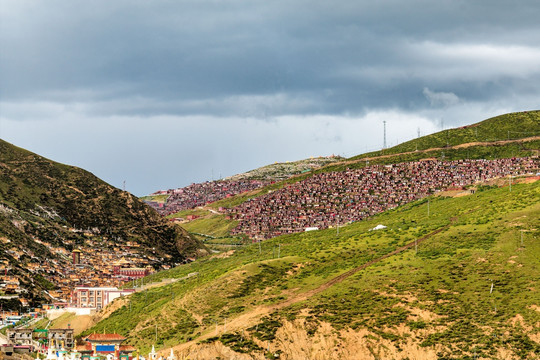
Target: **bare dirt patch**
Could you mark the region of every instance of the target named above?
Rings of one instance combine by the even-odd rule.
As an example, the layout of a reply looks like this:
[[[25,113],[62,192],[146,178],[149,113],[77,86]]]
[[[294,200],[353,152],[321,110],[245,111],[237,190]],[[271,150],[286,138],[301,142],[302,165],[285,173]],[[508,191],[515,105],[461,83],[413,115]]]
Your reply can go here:
[[[407,308],[413,316],[418,317],[414,320],[420,319],[427,322],[431,322],[438,319],[442,318],[442,316],[436,314],[428,310],[418,308],[414,307],[407,307]]]
[[[305,327],[305,323],[301,318],[292,322],[285,322],[283,327],[277,331],[275,341],[271,346],[271,350],[282,350],[281,359],[298,359],[345,360],[349,359],[362,360],[387,359],[437,359],[436,350],[420,347],[417,341],[409,337],[406,343],[399,344],[399,350],[391,341],[383,339],[366,329],[352,330],[352,329],[337,331],[328,323],[321,323],[313,335],[308,334]],[[407,329],[398,329],[399,332],[407,333]]]
[[[53,325],[58,328],[69,328],[67,327],[74,329],[74,334],[75,336],[81,333],[89,328],[95,324],[94,319],[92,315],[75,315],[74,317],[63,319],[58,319],[60,320]]]
[[[234,254],[235,250],[228,250],[230,251],[220,253],[212,256],[211,258],[220,259],[228,258]]]

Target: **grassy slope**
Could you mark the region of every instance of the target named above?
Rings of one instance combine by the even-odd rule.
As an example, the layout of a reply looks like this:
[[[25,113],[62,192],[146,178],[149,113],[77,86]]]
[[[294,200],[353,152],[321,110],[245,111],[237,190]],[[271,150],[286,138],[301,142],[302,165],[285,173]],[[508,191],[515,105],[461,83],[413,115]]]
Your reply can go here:
[[[497,351],[507,351],[522,358],[540,355],[537,330],[540,323],[539,296],[536,280],[540,279],[539,256],[540,183],[514,185],[511,193],[505,188],[486,190],[470,196],[458,198],[431,198],[431,216],[427,218],[427,200],[422,200],[340,229],[339,236],[335,229],[285,236],[241,248],[228,258],[208,258],[152,276],[154,280],[172,277],[180,278],[196,271],[199,275],[173,284],[133,296],[131,308],[124,306],[89,331],[116,331],[129,336],[131,343],[147,351],[153,342],[156,322],[158,327],[158,348],[173,346],[199,336],[209,342],[219,341],[236,350],[263,354],[260,341],[269,341],[273,349],[288,351],[278,329],[285,324],[298,322],[313,340],[327,322],[336,331],[348,329],[368,333],[358,341],[380,357],[390,356],[388,352],[413,348],[447,358],[472,356],[473,352],[494,359]],[[376,263],[327,288],[321,286],[340,274],[380,257],[437,229],[444,229],[420,244],[417,253],[410,249]],[[342,337],[328,347],[328,352],[345,351],[350,344],[342,332]],[[226,317],[229,324],[228,331],[219,338],[214,338],[215,321],[223,325]],[[367,231],[379,223],[387,225],[389,230],[374,232]],[[520,247],[520,230],[525,230],[524,247]],[[494,280],[494,291],[490,294],[490,279]],[[240,315],[251,320],[240,323]],[[276,259],[280,243],[280,259]]]
[[[321,157],[305,159],[290,162],[270,164],[244,173],[235,175],[226,179],[239,180],[243,179],[256,180],[280,180],[316,168],[327,165],[331,163],[343,160],[343,158],[336,156],[338,157]]]
[[[160,203],[165,203],[170,196],[171,195],[165,194],[161,194],[163,195],[149,195],[138,198],[143,201],[152,201]]]
[[[434,148],[442,148],[461,144],[479,142],[490,142],[504,140],[520,139],[535,136],[540,136],[540,111],[530,111],[526,112],[510,113],[488,119],[470,126],[444,130],[434,134],[411,140],[388,149],[384,150],[356,156],[350,159],[356,159],[365,157],[378,156],[385,154],[396,154],[418,150],[422,150]]]
[[[232,229],[237,225],[238,221],[231,221],[226,219],[224,215],[219,215],[211,215],[207,217],[194,220],[183,224],[183,226],[187,231],[195,233],[201,233],[212,236],[217,237],[222,237],[227,236]]]

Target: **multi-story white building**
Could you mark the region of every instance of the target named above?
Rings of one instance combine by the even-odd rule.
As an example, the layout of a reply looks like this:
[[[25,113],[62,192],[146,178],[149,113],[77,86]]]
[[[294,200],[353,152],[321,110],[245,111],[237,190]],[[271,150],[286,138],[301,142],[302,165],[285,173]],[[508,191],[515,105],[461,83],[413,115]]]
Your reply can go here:
[[[116,298],[132,294],[136,290],[132,289],[127,289],[121,290],[115,287],[77,287],[72,291],[71,298],[71,305],[78,308],[93,308],[100,309],[106,306]]]

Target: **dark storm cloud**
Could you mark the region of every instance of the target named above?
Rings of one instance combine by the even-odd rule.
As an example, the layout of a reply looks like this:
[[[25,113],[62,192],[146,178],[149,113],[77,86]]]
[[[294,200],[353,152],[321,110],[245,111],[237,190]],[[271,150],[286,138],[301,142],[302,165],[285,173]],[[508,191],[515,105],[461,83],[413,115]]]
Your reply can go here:
[[[384,1],[248,0],[193,0],[189,1],[97,0],[0,0],[0,137],[60,161],[85,167],[119,187],[125,178],[139,196],[162,187],[174,187],[209,178],[211,167],[225,176],[272,162],[333,153],[353,155],[382,146],[382,120],[388,121],[388,144],[414,137],[420,127],[422,135],[445,127],[475,122],[500,113],[538,108],[540,96],[540,3],[536,1],[388,0]],[[123,157],[111,162],[119,152]]]
[[[255,104],[260,103],[255,113],[283,114],[360,112],[368,108],[426,106],[433,105],[423,100],[422,92],[425,87],[460,93],[468,98],[481,100],[483,96],[466,90],[484,91],[483,86],[496,88],[497,92],[488,96],[505,96],[506,85],[531,74],[538,75],[538,22],[536,16],[540,11],[536,1],[522,2],[517,6],[509,2],[419,1],[348,2],[306,1],[92,1],[4,2],[2,16],[1,94],[4,99],[32,98],[75,102],[82,91],[83,101],[108,101],[122,99],[122,104],[133,100],[134,106],[100,107],[101,111],[129,113],[214,114],[222,115],[241,114],[251,115],[253,110],[243,100],[255,95]],[[507,51],[509,56],[514,50],[518,53],[502,62],[496,58]],[[513,66],[519,66],[521,71],[507,71]],[[279,96],[283,101],[272,101]]]

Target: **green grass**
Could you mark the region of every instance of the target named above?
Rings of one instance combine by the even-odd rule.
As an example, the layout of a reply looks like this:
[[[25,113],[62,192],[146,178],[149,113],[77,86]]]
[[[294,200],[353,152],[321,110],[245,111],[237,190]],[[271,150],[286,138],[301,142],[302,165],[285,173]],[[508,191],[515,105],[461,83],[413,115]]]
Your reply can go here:
[[[473,348],[482,356],[491,358],[495,348],[505,348],[522,357],[540,353],[540,347],[529,338],[527,329],[540,321],[540,314],[532,308],[540,301],[536,281],[540,276],[539,262],[540,245],[535,239],[539,236],[540,201],[540,181],[533,184],[517,184],[510,193],[507,188],[491,188],[466,197],[456,198],[433,197],[430,202],[430,217],[427,216],[427,200],[421,200],[341,228],[338,236],[335,229],[289,235],[242,247],[226,258],[207,258],[151,276],[154,281],[164,278],[181,278],[192,272],[199,272],[198,276],[132,296],[132,308],[124,307],[89,331],[117,331],[130,337],[132,343],[146,352],[153,342],[156,320],[158,324],[158,346],[164,347],[183,342],[231,318],[260,306],[279,303],[296,294],[314,289],[336,276],[388,253],[401,246],[449,224],[452,217],[458,217],[451,227],[420,244],[417,253],[412,249],[390,257],[365,269],[305,301],[280,309],[272,318],[272,324],[263,318],[246,329],[246,335],[271,338],[285,320],[303,317],[302,309],[309,309],[305,320],[308,333],[316,333],[320,321],[328,322],[336,329],[369,329],[375,339],[384,339],[398,345],[406,343],[409,337],[425,348],[442,346],[440,358],[466,358]],[[230,335],[221,339],[249,350],[250,345]],[[395,329],[404,323],[410,330],[410,336],[400,335]],[[511,325],[517,314],[523,317],[524,328]],[[388,230],[367,231],[378,224],[388,225]],[[522,249],[520,243],[520,230],[527,230]],[[416,315],[419,310],[432,315],[426,319]],[[494,280],[494,291],[489,295],[490,279]]]
[[[228,236],[230,232],[233,228],[237,226],[237,221],[231,220],[226,219],[226,215],[219,215],[215,214],[208,217],[193,220],[189,222],[182,224],[183,228],[190,232],[196,233],[200,233],[217,237],[223,237]]]
[[[211,212],[207,210],[199,209],[187,209],[189,210],[185,210],[166,216],[166,218],[176,218],[180,217],[181,218],[185,218],[189,215],[204,216],[211,214]]]
[[[141,197],[140,196],[140,200],[145,201],[152,201],[160,203],[165,203],[170,196],[171,195],[166,194],[163,194],[159,195],[149,195]]]

